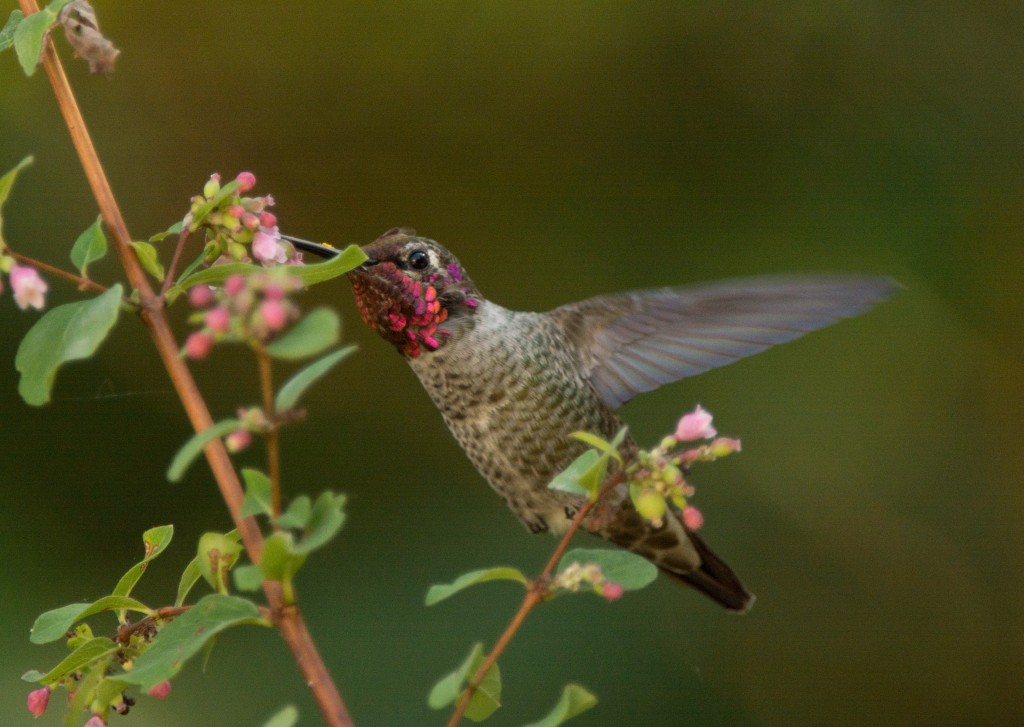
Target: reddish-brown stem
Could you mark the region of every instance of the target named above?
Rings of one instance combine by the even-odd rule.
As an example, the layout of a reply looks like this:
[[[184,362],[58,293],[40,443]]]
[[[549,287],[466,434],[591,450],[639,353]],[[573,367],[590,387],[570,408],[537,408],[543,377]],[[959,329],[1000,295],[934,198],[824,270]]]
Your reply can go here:
[[[186,242],[191,233],[190,227],[191,219],[191,212],[183,222],[182,230],[180,234],[170,263],[167,269],[166,274],[160,292],[160,296],[164,297],[174,281],[177,266],[180,260]]]
[[[557,566],[570,542],[593,507],[615,487],[626,479],[620,470],[607,480],[595,499],[586,501],[577,512],[540,574],[530,584],[519,608],[477,671],[469,681],[466,689],[462,692],[450,719],[445,727],[454,727],[459,724],[474,693],[489,671],[497,661],[534,607],[543,600],[548,588],[551,574]]]
[[[155,294],[131,245],[131,237],[97,154],[52,41],[49,37],[43,48],[43,65],[104,222],[109,230],[130,284],[139,293],[140,315],[150,334],[194,430],[200,432],[212,426],[213,420],[202,396],[186,364],[178,355],[178,346],[167,319],[162,299]],[[329,727],[352,727],[353,723],[296,606],[284,608],[280,583],[264,582],[264,590],[280,632],[287,643]],[[259,563],[263,542],[262,534],[254,518],[241,518],[240,511],[244,497],[243,489],[222,441],[218,437],[206,445],[204,452],[224,500],[250,558],[255,563]],[[18,0],[25,17],[39,11],[37,0]]]
[[[274,397],[271,360],[262,344],[256,343],[255,350],[258,363],[260,384],[264,412],[270,423],[270,427],[264,436],[267,451],[268,469],[268,474],[271,484],[271,517],[276,520],[281,514],[281,483],[279,437],[279,422],[274,402]]]
[[[107,287],[86,278],[78,276],[49,264],[22,254],[16,252],[8,248],[9,254],[16,260],[21,263],[32,266],[51,275],[64,279],[73,283],[81,290],[90,290],[101,293],[106,291]]]

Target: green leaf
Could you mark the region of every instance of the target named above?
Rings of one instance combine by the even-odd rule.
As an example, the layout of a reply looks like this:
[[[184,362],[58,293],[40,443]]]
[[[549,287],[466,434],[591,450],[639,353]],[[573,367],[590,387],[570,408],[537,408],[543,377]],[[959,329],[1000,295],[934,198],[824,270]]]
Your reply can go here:
[[[243,548],[237,541],[225,534],[214,532],[207,532],[200,537],[197,550],[198,561],[200,572],[215,591],[222,592],[226,590],[228,573],[237,561]]]
[[[251,564],[246,564],[235,568],[232,573],[235,585],[238,590],[250,592],[258,590],[262,584],[263,580],[263,575],[259,566]]]
[[[153,610],[135,599],[120,595],[110,595],[93,602],[71,604],[45,612],[37,618],[31,630],[30,641],[36,644],[48,643],[62,638],[75,623],[91,615],[105,611],[125,609],[151,614]]]
[[[124,574],[113,591],[114,595],[128,596],[147,568],[150,561],[155,558],[165,549],[172,539],[174,529],[173,525],[157,526],[144,532],[143,537],[145,552],[144,559],[135,565]]]
[[[289,532],[283,530],[272,534],[265,540],[264,547],[259,565],[265,579],[279,581],[290,581],[294,575],[302,566],[306,559],[306,555],[296,552],[294,536]]]
[[[12,45],[15,31],[18,25],[22,20],[24,16],[21,10],[15,8],[11,13],[2,29],[0,29],[0,53]]]
[[[310,498],[305,495],[300,495],[291,502],[285,513],[280,516],[277,521],[278,526],[284,528],[305,529],[312,511],[312,503]]]
[[[198,554],[185,568],[180,579],[175,605],[182,606],[188,594],[202,576],[200,565],[200,557]],[[238,530],[235,529],[225,534],[226,537],[237,543],[241,540]]]
[[[261,266],[248,263],[227,263],[208,267],[185,276],[184,272],[174,287],[184,291],[200,284],[215,285],[222,283],[229,277],[236,274],[249,275],[264,270]]]
[[[27,156],[18,163],[15,167],[4,174],[0,179],[0,251],[4,250],[6,246],[2,233],[2,207],[8,197],[14,182],[19,172],[33,162],[33,156]]]
[[[450,584],[436,584],[431,586],[426,595],[425,601],[427,606],[433,605],[452,596],[460,591],[477,584],[497,580],[507,580],[516,581],[526,586],[529,581],[520,570],[510,567],[493,567],[491,568],[478,570],[463,574]]]
[[[14,30],[13,43],[20,63],[26,76],[33,75],[39,62],[46,32],[55,21],[56,17],[44,9],[23,19]]]
[[[132,684],[137,685],[144,691],[160,682],[176,675],[186,661],[204,648],[210,640],[229,627],[245,624],[269,625],[261,616],[256,605],[247,599],[219,594],[211,594],[206,596],[186,612],[175,619],[161,630],[150,646],[136,661],[133,669],[117,678]]]
[[[577,431],[570,434],[570,436],[583,442],[602,453],[606,453],[621,464],[622,460],[621,455],[616,448],[611,443],[599,436],[586,431]]]
[[[570,563],[577,562],[583,564],[592,563],[598,565],[606,580],[620,585],[625,590],[639,590],[653,582],[657,576],[657,567],[645,558],[625,550],[591,549],[578,548],[570,551],[563,556],[559,563],[557,570],[561,573]]]
[[[435,684],[428,696],[428,705],[433,709],[442,709],[453,703],[458,697],[467,678],[472,675],[473,665],[481,663],[484,657],[484,645],[478,641],[472,648],[468,656],[458,668],[441,679]]]
[[[598,700],[593,694],[581,686],[574,684],[569,684],[564,687],[561,697],[553,709],[545,717],[538,721],[524,727],[556,727],[596,705]]]
[[[178,482],[195,459],[209,442],[219,437],[224,436],[242,427],[242,421],[235,419],[227,419],[216,423],[201,432],[197,433],[186,442],[177,453],[167,471],[167,479],[172,482]]]
[[[459,668],[445,676],[435,684],[428,696],[428,705],[434,709],[441,709],[456,701],[463,691],[463,685],[475,674],[485,659],[483,643],[476,643],[469,655]],[[479,722],[491,715],[500,705],[501,685],[500,670],[496,662],[489,670],[471,697],[465,713],[467,718]]]
[[[165,275],[164,267],[159,259],[159,255],[155,247],[151,244],[147,242],[137,241],[132,241],[131,244],[144,270],[159,282],[163,282]]]
[[[268,476],[261,471],[250,468],[242,468],[242,475],[246,485],[246,492],[240,512],[240,517],[248,517],[257,515],[270,514],[272,510],[272,501],[271,482]]]
[[[592,493],[580,483],[580,478],[600,459],[600,455],[594,449],[587,449],[567,467],[553,478],[547,488],[584,496],[588,496]]]
[[[179,221],[173,224],[164,231],[160,233],[155,234],[148,239],[149,242],[153,243],[161,241],[166,238],[173,235],[180,235],[184,225],[183,219]]]
[[[234,196],[238,189],[238,183],[237,179],[224,184],[216,194],[202,205],[193,213],[190,227],[192,231],[197,230],[205,220],[207,216],[221,205],[221,203],[229,197]]]
[[[56,683],[73,672],[83,669],[90,663],[115,653],[120,647],[107,637],[97,637],[84,643],[65,658],[47,674],[40,676],[35,671],[26,673],[22,678],[28,681],[30,676],[38,677],[31,680],[48,685]]]
[[[325,375],[335,366],[356,350],[355,344],[338,349],[310,364],[295,374],[282,387],[275,398],[275,409],[280,412],[293,408],[309,387]]]
[[[315,355],[336,344],[340,337],[340,320],[336,312],[328,308],[317,308],[308,313],[293,327],[279,338],[267,345],[265,350],[272,357],[288,360],[300,359]]]
[[[70,255],[71,261],[80,272],[83,277],[87,277],[87,268],[90,263],[101,259],[105,256],[108,246],[107,240],[102,229],[102,219],[99,215],[95,222],[78,237],[72,248]]]
[[[292,266],[288,272],[299,277],[307,287],[338,277],[356,268],[369,258],[358,245],[350,245],[333,258],[325,262],[310,265]]]
[[[261,727],[293,727],[298,721],[299,714],[297,708],[293,705],[289,705],[283,708],[264,723]]]
[[[117,319],[120,310],[122,287],[119,283],[95,298],[64,305],[51,309],[39,319],[22,340],[16,356],[15,365],[21,376],[18,389],[23,399],[30,405],[39,406],[48,402],[57,371],[65,362],[91,357],[107,336]]]
[[[295,551],[300,554],[307,554],[325,545],[333,539],[340,530],[345,521],[345,515],[343,509],[348,497],[343,494],[335,494],[330,491],[325,491],[319,495],[307,520],[304,537],[295,547]]]

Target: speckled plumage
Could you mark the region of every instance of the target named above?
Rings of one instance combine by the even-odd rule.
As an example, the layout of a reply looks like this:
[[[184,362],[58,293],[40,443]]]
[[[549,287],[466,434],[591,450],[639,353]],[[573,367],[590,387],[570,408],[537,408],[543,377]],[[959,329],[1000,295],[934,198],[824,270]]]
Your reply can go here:
[[[657,290],[598,297],[543,313],[513,312],[485,299],[451,253],[435,242],[396,228],[364,248],[371,260],[350,275],[363,318],[405,357],[474,465],[531,532],[563,532],[580,503],[578,497],[546,487],[585,447],[568,434],[587,430],[611,439],[622,423],[613,410],[637,393],[734,360],[863,310],[892,291],[892,283],[872,278],[755,279],[695,288]],[[745,611],[754,600],[731,570],[674,516],[655,529],[635,512],[623,486],[600,515],[587,518],[590,531],[646,557],[670,575],[698,589],[731,610]],[[627,454],[636,444],[628,438],[622,448]]]

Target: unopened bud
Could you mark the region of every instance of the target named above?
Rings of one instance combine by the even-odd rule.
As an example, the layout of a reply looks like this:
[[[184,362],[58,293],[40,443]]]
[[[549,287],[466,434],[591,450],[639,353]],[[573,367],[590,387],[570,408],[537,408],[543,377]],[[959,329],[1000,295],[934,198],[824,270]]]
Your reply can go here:
[[[738,439],[721,437],[714,440],[710,445],[710,451],[713,456],[717,458],[724,457],[730,454],[741,451],[741,441]]]
[[[252,190],[256,183],[256,177],[251,172],[243,171],[235,178],[239,185],[238,187],[239,191],[243,193]]]

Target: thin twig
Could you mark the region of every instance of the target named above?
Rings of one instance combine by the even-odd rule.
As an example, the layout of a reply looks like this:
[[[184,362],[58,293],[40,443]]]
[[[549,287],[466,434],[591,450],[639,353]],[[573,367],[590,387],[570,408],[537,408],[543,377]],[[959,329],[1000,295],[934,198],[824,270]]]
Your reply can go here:
[[[534,607],[544,599],[550,582],[550,576],[560,561],[569,543],[592,508],[613,489],[626,479],[620,470],[607,480],[595,499],[586,501],[577,512],[542,571],[530,584],[519,608],[475,674],[468,682],[467,688],[463,691],[449,720],[446,727],[454,727],[459,724],[474,693],[519,629],[527,616]]]
[[[281,516],[281,482],[279,436],[279,421],[275,407],[272,375],[271,358],[262,344],[257,343],[255,349],[259,370],[260,385],[264,412],[271,425],[264,435],[267,452],[268,466],[268,474],[271,485],[271,516],[274,521]]]
[[[160,292],[161,298],[165,297],[167,292],[173,284],[175,272],[184,248],[186,242],[191,233],[191,212],[184,221],[183,226],[176,245],[175,250],[165,276]]]
[[[131,245],[131,237],[94,146],[51,38],[47,38],[43,51],[43,64],[62,115],[105,224],[110,232],[131,286],[139,292],[140,317],[148,329],[164,365],[195,431],[202,432],[214,424],[209,410],[186,364],[178,355],[179,347],[168,321],[162,299],[155,294]],[[266,580],[263,587],[280,632],[288,645],[329,727],[354,727],[345,705],[322,660],[297,608],[293,605],[285,608],[280,583]],[[259,563],[263,542],[263,536],[254,518],[240,516],[245,493],[221,438],[214,438],[204,449],[207,460],[249,557],[255,563]],[[18,0],[25,17],[39,11],[36,0]]]
[[[35,267],[47,273],[69,281],[75,284],[79,290],[92,290],[99,293],[105,292],[108,288],[87,278],[79,276],[49,264],[14,251],[8,247],[8,253],[16,260],[21,263]]]

